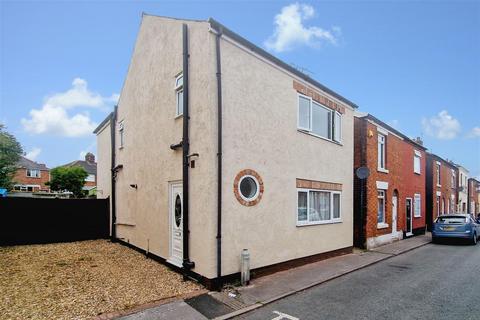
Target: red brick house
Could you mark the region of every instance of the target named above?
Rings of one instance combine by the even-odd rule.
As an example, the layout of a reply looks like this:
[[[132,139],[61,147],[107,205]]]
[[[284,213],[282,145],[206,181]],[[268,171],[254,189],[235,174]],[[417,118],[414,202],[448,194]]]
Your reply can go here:
[[[369,114],[363,114],[357,113],[354,120],[354,164],[355,170],[361,167],[368,167],[370,174],[367,178],[362,180],[355,176],[354,181],[355,194],[354,201],[354,241],[356,246],[371,248],[425,232],[425,177],[426,149],[419,140],[412,140],[397,130]]]
[[[470,178],[468,181],[468,212],[474,214],[475,216],[479,214],[480,212],[480,181],[474,178]]]
[[[456,205],[458,197],[458,168],[454,163],[447,161],[436,155],[428,152],[426,156],[427,161],[426,165],[427,175],[426,174],[427,222],[428,230],[430,230],[433,222],[438,215],[456,212]]]
[[[27,192],[49,191],[51,189],[44,183],[50,181],[50,171],[45,164],[41,164],[34,161],[28,159],[22,156],[18,162],[18,168],[15,175],[13,179],[14,183],[14,191]]]

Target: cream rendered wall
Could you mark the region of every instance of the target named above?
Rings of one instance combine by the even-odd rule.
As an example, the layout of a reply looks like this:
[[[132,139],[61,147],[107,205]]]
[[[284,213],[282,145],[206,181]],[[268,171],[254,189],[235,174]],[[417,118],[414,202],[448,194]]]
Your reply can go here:
[[[216,123],[216,98],[214,37],[209,31],[207,22],[187,21],[144,15],[142,21],[131,62],[119,102],[117,121],[124,121],[124,148],[117,150],[116,163],[124,166],[119,172],[117,182],[117,236],[123,240],[166,259],[169,258],[170,225],[169,200],[169,182],[182,180],[182,150],[172,151],[169,146],[182,140],[182,117],[175,118],[176,97],[174,88],[175,78],[182,70],[182,24],[187,22],[189,30],[190,62],[190,115],[191,153],[199,153],[195,168],[190,170],[190,258],[197,265],[193,271],[210,278],[215,277],[216,195]],[[138,184],[138,189],[131,188],[129,184]],[[119,139],[117,126],[117,148]]]
[[[111,193],[111,128],[109,121],[97,134],[97,198],[104,199],[110,197]],[[111,207],[111,198],[110,200],[110,209]]]
[[[230,274],[239,271],[241,249],[248,248],[251,254],[251,267],[256,268],[337,249],[353,246],[353,109],[347,107],[342,126],[343,146],[297,131],[297,118],[298,96],[292,85],[292,77],[260,60],[227,41],[223,40],[221,44],[224,121],[223,140],[223,251],[223,274]],[[341,200],[342,223],[296,227],[296,213],[297,199],[296,178],[300,178],[338,183],[343,185]],[[256,170],[263,179],[265,189],[262,199],[257,205],[250,207],[243,206],[236,199],[233,192],[233,181],[238,172],[246,168]]]
[[[97,133],[97,198],[108,198],[111,194],[111,132],[110,121]]]

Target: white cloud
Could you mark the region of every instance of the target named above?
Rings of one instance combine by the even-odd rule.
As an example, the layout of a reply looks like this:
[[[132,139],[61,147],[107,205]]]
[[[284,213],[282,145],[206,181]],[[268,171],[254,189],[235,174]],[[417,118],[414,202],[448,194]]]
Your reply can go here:
[[[99,94],[89,90],[87,82],[83,79],[79,78],[75,78],[72,83],[72,88],[65,92],[54,94],[46,99],[44,105],[48,105],[54,107],[60,107],[64,109],[67,109],[80,106],[83,107],[104,108],[118,101],[118,94],[113,94],[109,97],[104,97]]]
[[[467,136],[467,137],[472,138],[480,138],[480,127],[474,127],[469,133]]]
[[[75,78],[72,83],[72,88],[64,92],[54,94],[46,98],[41,109],[32,109],[29,113],[30,119],[21,118],[21,123],[26,131],[34,134],[40,134],[49,133],[69,137],[77,137],[90,134],[96,128],[96,123],[91,120],[89,114],[85,112],[76,114],[71,117],[67,112],[67,110],[80,107],[85,108],[90,108],[105,109],[117,102],[118,98],[118,94],[113,94],[109,97],[104,97],[97,93],[93,92],[88,89],[87,81],[80,78]]]
[[[315,11],[312,6],[298,3],[294,3],[282,8],[280,13],[276,15],[274,20],[275,28],[273,35],[266,40],[264,44],[267,49],[279,52],[290,50],[297,45],[304,45],[316,47],[323,42],[327,42],[335,45],[342,30],[338,27],[333,27],[332,30],[326,30],[316,26],[306,27],[303,23],[315,15]]]
[[[454,139],[458,135],[461,130],[461,126],[458,120],[448,114],[447,110],[442,110],[439,114],[428,119],[422,119],[422,125],[425,133],[438,139],[445,140],[449,140]]]
[[[30,151],[26,153],[25,157],[33,161],[35,161],[37,157],[38,157],[42,150],[40,149],[42,148],[35,147],[34,148],[30,150]]]

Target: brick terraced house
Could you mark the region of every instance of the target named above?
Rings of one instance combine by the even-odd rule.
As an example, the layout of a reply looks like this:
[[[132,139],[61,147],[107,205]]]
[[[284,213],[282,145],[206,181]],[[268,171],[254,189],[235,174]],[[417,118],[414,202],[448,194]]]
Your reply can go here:
[[[480,181],[474,178],[470,178],[468,181],[468,212],[474,214],[475,216],[479,214],[480,212]]]
[[[370,114],[356,113],[354,125],[354,168],[367,167],[370,173],[367,179],[361,180],[355,176],[354,221],[354,232],[355,246],[371,248],[425,232],[425,177],[426,149],[419,140],[413,140]]]
[[[49,186],[45,185],[46,182],[50,181],[50,169],[44,164],[38,163],[34,161],[28,159],[22,156],[18,162],[18,168],[13,178],[14,184],[14,190],[21,192],[31,192],[48,191],[50,190]]]
[[[428,230],[431,230],[432,223],[439,215],[444,214],[454,213],[457,211],[458,187],[458,177],[459,175],[458,168],[455,164],[440,157],[432,153],[427,152],[426,159],[427,159],[426,168],[426,196],[427,224]]]

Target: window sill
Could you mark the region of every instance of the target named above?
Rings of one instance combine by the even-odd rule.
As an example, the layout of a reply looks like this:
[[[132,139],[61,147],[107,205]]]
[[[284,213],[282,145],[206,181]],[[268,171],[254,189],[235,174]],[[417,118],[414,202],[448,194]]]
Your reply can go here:
[[[343,144],[341,141],[339,142],[317,135],[307,130],[299,128],[297,128],[297,131],[304,134],[318,138],[331,143],[341,146],[343,146]]]
[[[385,223],[377,223],[377,229],[385,229],[389,227],[389,224]]]
[[[441,187],[441,185],[439,184],[437,184],[437,187]]]
[[[387,173],[388,175],[389,171],[389,170],[383,168],[379,168],[378,166],[377,170],[378,172]]]
[[[421,172],[414,172],[414,174],[421,175]]]
[[[421,218],[422,216],[421,215],[417,216],[414,215],[414,218]]]
[[[176,115],[174,118],[174,120],[181,118],[183,118],[183,112],[182,114]]]
[[[298,227],[302,227],[318,225],[335,224],[342,223],[342,220],[330,220],[332,221],[327,221],[309,222],[297,222],[296,226]]]

